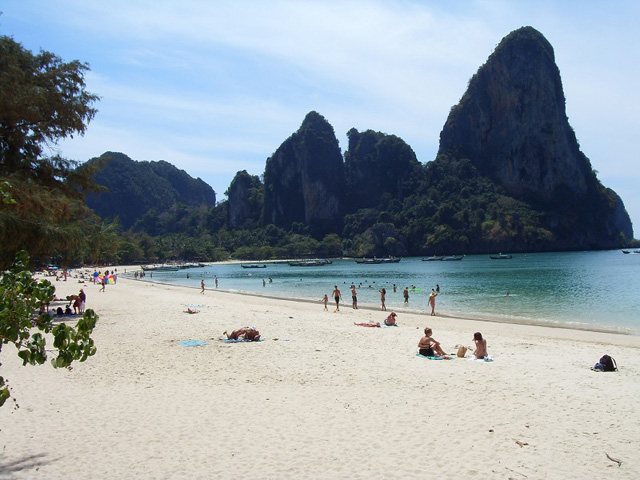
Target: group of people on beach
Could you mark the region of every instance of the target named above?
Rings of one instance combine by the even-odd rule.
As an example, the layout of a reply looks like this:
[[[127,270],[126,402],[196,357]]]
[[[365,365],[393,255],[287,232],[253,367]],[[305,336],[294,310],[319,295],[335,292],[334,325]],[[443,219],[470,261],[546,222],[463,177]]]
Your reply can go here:
[[[428,302],[431,309],[431,315],[435,317],[435,298],[440,292],[439,283],[436,288],[432,289],[429,295]],[[336,283],[332,293],[335,303],[335,308],[334,313],[340,311],[340,303],[342,300],[341,292]],[[350,287],[352,298],[352,309],[358,309],[358,304],[356,288],[355,284],[352,283]],[[381,302],[381,310],[386,312],[386,290],[384,287],[379,290]],[[404,301],[405,305],[408,304],[409,298],[409,288],[405,287],[403,291]],[[328,306],[329,298],[326,293],[320,301],[324,303],[324,310],[328,312]],[[393,291],[396,292],[397,288],[395,284],[393,286]],[[412,286],[412,290],[416,290],[415,286]]]

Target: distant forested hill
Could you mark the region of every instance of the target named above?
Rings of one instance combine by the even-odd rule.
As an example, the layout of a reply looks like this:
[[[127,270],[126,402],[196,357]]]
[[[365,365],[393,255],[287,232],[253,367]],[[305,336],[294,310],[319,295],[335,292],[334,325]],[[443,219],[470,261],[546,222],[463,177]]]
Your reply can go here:
[[[88,195],[87,204],[101,217],[107,219],[118,217],[123,228],[128,229],[149,212],[165,212],[175,205],[180,204],[195,207],[204,206],[213,207],[216,202],[216,195],[212,188],[199,178],[195,179],[185,172],[165,161],[134,161],[123,153],[107,152],[100,157],[90,160],[87,164],[99,161],[104,162],[103,168],[98,170],[94,178],[96,183],[107,188],[105,192]]]

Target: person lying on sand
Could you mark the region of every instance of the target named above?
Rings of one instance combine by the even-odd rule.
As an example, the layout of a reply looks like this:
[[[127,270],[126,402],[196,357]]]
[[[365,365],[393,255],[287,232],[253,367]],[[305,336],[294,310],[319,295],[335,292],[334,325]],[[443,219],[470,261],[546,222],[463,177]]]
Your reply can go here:
[[[393,310],[385,320],[384,323],[387,326],[398,326],[396,322],[397,313],[393,312]]]
[[[184,312],[190,314],[196,314],[200,312],[196,309],[192,309],[188,307]]]
[[[381,327],[380,323],[378,322],[373,322],[371,321],[367,323],[358,323],[354,322],[354,325],[365,327]]]
[[[488,356],[486,339],[483,339],[482,335],[479,331],[474,334],[474,340],[476,348],[474,352],[476,359],[483,359]]]
[[[441,348],[440,343],[431,337],[432,333],[432,329],[427,327],[424,329],[425,336],[421,338],[418,344],[419,352],[420,355],[431,357],[434,356],[444,356],[445,354],[444,350]]]
[[[227,333],[227,331],[223,332],[223,335],[226,335],[227,339],[233,340],[237,340],[241,338],[246,341],[256,341],[260,340],[260,334],[258,330],[254,327],[243,327],[238,329],[231,332],[231,334]]]

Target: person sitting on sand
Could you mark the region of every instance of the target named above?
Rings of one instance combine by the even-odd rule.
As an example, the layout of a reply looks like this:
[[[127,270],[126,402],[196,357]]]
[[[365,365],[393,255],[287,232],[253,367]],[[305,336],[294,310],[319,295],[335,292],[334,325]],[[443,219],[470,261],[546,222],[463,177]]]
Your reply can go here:
[[[441,347],[439,342],[432,338],[432,329],[427,327],[424,329],[425,336],[421,338],[418,344],[419,354],[425,356],[429,357],[438,356],[444,356],[445,354],[444,350]]]
[[[398,326],[396,322],[397,313],[393,312],[393,310],[385,320],[384,323],[387,326]]]
[[[381,326],[379,322],[373,322],[371,321],[367,323],[358,323],[354,322],[354,325],[365,327],[375,327],[380,328]]]
[[[256,341],[260,340],[260,334],[258,330],[254,327],[243,327],[238,329],[231,332],[229,335],[226,330],[222,335],[226,335],[228,339],[233,340],[237,340],[241,339],[245,341]]]
[[[486,339],[483,339],[481,332],[474,332],[474,340],[476,348],[474,352],[474,356],[478,359],[483,359],[488,356]]]
[[[190,314],[196,314],[200,312],[198,310],[194,308],[194,309],[188,307],[184,312]]]

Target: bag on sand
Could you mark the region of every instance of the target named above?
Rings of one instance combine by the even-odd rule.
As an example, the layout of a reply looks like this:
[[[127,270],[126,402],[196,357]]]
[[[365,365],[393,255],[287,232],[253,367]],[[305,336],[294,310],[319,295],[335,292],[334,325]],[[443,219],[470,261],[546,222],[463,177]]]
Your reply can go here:
[[[595,364],[592,370],[599,371],[610,372],[617,371],[617,365],[615,361],[612,357],[608,355],[604,355],[599,361],[599,362]]]
[[[467,351],[467,347],[463,346],[460,346],[457,351],[457,357],[464,358]]]

